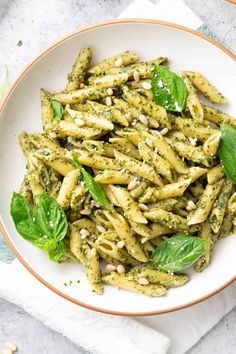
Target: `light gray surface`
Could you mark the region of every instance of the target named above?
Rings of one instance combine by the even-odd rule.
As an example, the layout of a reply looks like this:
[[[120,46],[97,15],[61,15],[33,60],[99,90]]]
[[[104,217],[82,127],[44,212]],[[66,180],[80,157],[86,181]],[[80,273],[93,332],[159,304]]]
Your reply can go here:
[[[58,38],[84,25],[113,18],[117,16],[132,0],[27,0],[0,0],[0,64],[7,63],[10,69],[10,77],[12,81],[29,61],[33,59],[39,52]],[[11,340],[17,343],[21,354],[63,354],[67,353],[74,354],[81,354],[80,350],[73,344],[59,334],[54,332],[16,306],[0,299],[0,351],[6,340]],[[222,0],[184,0],[194,10],[218,37],[224,45],[236,53],[236,7],[227,4]],[[188,352],[188,354],[235,354],[236,340],[236,308],[227,315]],[[19,39],[24,43],[21,47],[16,46]]]

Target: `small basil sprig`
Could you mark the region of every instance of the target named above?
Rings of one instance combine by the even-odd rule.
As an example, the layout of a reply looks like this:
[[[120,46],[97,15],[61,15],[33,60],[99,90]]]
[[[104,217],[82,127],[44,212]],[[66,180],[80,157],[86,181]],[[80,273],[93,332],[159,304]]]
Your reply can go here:
[[[108,208],[110,207],[109,202],[101,187],[90,174],[86,171],[78,160],[77,156],[74,154],[73,154],[72,158],[74,165],[80,170],[84,183],[85,181],[85,186],[86,186],[89,192],[95,200],[99,202],[102,206]]]
[[[8,75],[7,70],[7,66],[5,65],[4,64],[0,79],[0,102],[3,99],[6,94],[8,90],[10,85],[9,84],[7,79]]]
[[[54,114],[52,120],[54,121],[58,121],[56,122],[60,121],[64,114],[64,110],[63,107],[60,102],[59,102],[55,100],[51,100],[51,103],[54,110]]]
[[[188,95],[188,90],[186,85],[184,81],[176,74],[164,66],[159,65],[155,65],[153,73],[152,81],[151,82],[153,95],[156,103],[161,106],[168,110],[176,112],[181,112],[185,110],[187,97]]]
[[[33,212],[25,198],[21,194],[14,192],[11,201],[11,215],[18,233],[24,238],[32,243],[36,246],[48,252],[50,259],[57,262],[63,259],[66,254],[66,249],[63,240],[67,232],[68,224],[66,216],[63,210],[54,198],[49,196],[44,192],[42,192]]]
[[[236,130],[232,127],[228,125],[222,123],[221,128],[221,133],[222,131],[221,139],[219,147],[219,154],[220,160],[226,174],[233,184],[234,183],[236,186]]]
[[[181,235],[176,235],[167,240],[161,242],[152,255],[150,261],[151,266],[159,269],[165,272],[174,272],[181,271],[186,268],[192,265],[199,258],[206,252],[205,247],[206,241],[198,237]]]

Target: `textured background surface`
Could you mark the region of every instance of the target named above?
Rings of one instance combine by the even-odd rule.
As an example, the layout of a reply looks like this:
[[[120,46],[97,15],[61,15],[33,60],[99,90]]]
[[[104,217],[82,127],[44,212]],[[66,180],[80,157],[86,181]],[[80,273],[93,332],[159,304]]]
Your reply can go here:
[[[9,71],[10,79],[13,80],[29,61],[33,59],[39,52],[61,36],[84,25],[117,17],[121,12],[132,0],[0,0],[0,64],[7,63],[10,69]],[[75,345],[57,333],[52,331],[16,306],[0,299],[0,351],[6,340],[12,340],[18,344],[20,354],[63,354],[67,353],[76,354],[81,353]],[[217,36],[222,43],[233,52],[236,53],[236,6],[227,4],[222,0],[184,0],[202,19]],[[187,354],[234,354],[236,346],[236,308],[227,315],[210,332],[206,334],[196,346],[190,350]],[[22,46],[16,45],[21,40]]]

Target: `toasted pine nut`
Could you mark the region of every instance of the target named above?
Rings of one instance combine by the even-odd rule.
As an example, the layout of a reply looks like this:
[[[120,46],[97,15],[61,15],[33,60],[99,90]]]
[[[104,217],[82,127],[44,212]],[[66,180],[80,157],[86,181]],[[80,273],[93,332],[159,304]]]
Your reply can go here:
[[[149,281],[145,278],[140,278],[138,281],[139,284],[142,285],[148,285],[149,283]]]
[[[142,83],[142,87],[145,89],[151,89],[151,84],[149,82],[145,81]]]
[[[138,71],[136,70],[135,72],[134,70],[133,77],[135,81],[135,82],[139,82],[140,79],[140,75]]]
[[[50,138],[55,139],[57,138],[57,136],[55,132],[49,132],[48,134]]]
[[[160,131],[161,135],[166,135],[168,132],[169,131],[168,128],[164,128]]]
[[[97,253],[96,249],[94,248],[93,247],[90,251],[90,255],[93,256],[95,256]]]
[[[142,203],[139,203],[138,206],[142,211],[146,211],[150,209],[144,204]]]
[[[90,233],[87,229],[82,229],[80,230],[81,238],[84,239],[91,234]]]
[[[104,227],[100,225],[97,225],[97,230],[102,233],[104,233],[106,231]]]
[[[89,209],[84,209],[80,211],[80,214],[83,215],[90,215],[91,214],[91,210]]]
[[[15,344],[11,342],[6,342],[5,345],[6,347],[14,352],[18,349],[17,348],[16,344]]]
[[[144,125],[148,125],[148,120],[146,116],[145,115],[141,115],[140,114],[139,119]]]
[[[109,271],[113,271],[117,269],[117,267],[115,265],[111,264],[107,264],[106,266],[106,270]]]
[[[78,118],[76,118],[75,121],[76,125],[81,126],[83,126],[85,123],[82,119]]]
[[[130,112],[129,112],[125,114],[125,116],[129,122],[132,121],[132,117]]]
[[[196,209],[196,204],[191,200],[189,200],[187,204],[186,209],[187,211],[191,211]]]
[[[115,66],[118,67],[122,66],[123,65],[123,61],[122,57],[121,57],[117,58],[117,60],[115,62]]]
[[[107,96],[109,97],[106,97],[105,101],[107,106],[111,106],[112,104],[112,102],[111,97]]]
[[[121,274],[125,273],[125,267],[121,264],[119,264],[116,269],[117,269],[117,272]]]
[[[80,87],[82,90],[85,86],[85,84],[84,83],[80,83]]]
[[[117,247],[121,249],[123,248],[125,244],[124,245],[124,241],[121,241],[117,242]]]
[[[113,89],[112,88],[108,88],[107,91],[108,95],[113,95]]]
[[[196,146],[197,140],[197,138],[193,138],[189,137],[189,141],[191,145]]]
[[[128,190],[132,190],[138,185],[138,181],[135,179],[134,179],[128,184],[127,188]]]

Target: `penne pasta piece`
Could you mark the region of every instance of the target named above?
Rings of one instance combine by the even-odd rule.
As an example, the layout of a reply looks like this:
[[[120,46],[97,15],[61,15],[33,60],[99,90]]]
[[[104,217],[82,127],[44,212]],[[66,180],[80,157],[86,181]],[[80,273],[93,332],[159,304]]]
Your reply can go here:
[[[130,195],[128,191],[123,188],[117,187],[111,185],[110,188],[118,202],[120,206],[124,211],[124,214],[128,217],[126,218],[130,219],[136,223],[147,224],[147,220],[146,220],[138,206],[134,200]]]
[[[202,271],[209,265],[210,261],[210,251],[213,245],[212,236],[212,231],[208,221],[205,221],[202,226],[199,236],[200,237],[206,241],[205,247],[206,251],[205,254],[198,259],[194,266],[194,268],[197,272],[201,272]]]
[[[99,256],[95,248],[93,248],[86,251],[86,274],[89,282],[93,290],[96,294],[101,295],[103,294],[103,286],[101,276],[100,267]]]
[[[57,201],[61,206],[61,207],[65,208],[65,209],[69,207],[70,205],[71,198],[73,191],[78,183],[80,174],[80,170],[77,169],[70,172],[64,177],[59,193],[57,197]]]
[[[222,179],[213,184],[208,184],[197,204],[197,208],[192,212],[189,214],[188,219],[188,225],[192,225],[201,223],[205,221],[208,217],[211,211],[215,201],[220,192],[225,181],[222,177]]]
[[[57,101],[64,105],[69,104],[85,103],[87,100],[95,100],[103,98],[110,96],[109,92],[108,92],[107,88],[90,86],[82,89],[66,92],[57,92],[52,95],[52,98]]]
[[[121,66],[126,66],[133,63],[137,62],[139,60],[139,56],[136,54],[129,51],[128,51],[117,54],[117,55],[110,58],[106,59],[94,66],[88,70],[88,73],[92,75],[99,75],[103,74],[110,69],[114,67]]]
[[[141,160],[141,157],[138,150],[135,146],[135,145],[131,143],[128,139],[124,138],[110,138],[109,141],[110,142],[112,147],[115,149],[128,155],[132,158],[136,159]]]
[[[80,50],[72,69],[71,73],[68,74],[68,82],[66,87],[66,91],[73,91],[79,88],[80,88],[80,84],[84,82],[85,75],[89,67],[92,56],[92,49],[87,47]]]
[[[211,156],[211,157],[216,155],[220,143],[220,139],[222,134],[221,132],[218,132],[214,134],[206,140],[203,146],[203,151],[207,156]]]
[[[69,234],[70,240],[70,250],[72,253],[77,259],[80,262],[84,265],[86,264],[86,258],[84,252],[83,244],[83,240],[81,238],[80,229],[76,226],[72,224],[70,224],[70,236]]]
[[[52,106],[50,96],[48,92],[42,89],[40,90],[41,108],[41,117],[43,128],[43,129],[47,129],[48,124],[51,124],[54,113],[54,110]]]
[[[187,220],[178,215],[175,214],[167,211],[163,209],[157,209],[150,211],[144,212],[144,215],[146,218],[156,222],[158,222],[172,229],[172,231],[187,231],[188,229]]]
[[[174,129],[177,129],[183,132],[185,136],[202,140],[204,140],[208,138],[212,135],[217,132],[217,129],[207,126],[204,125],[204,121],[203,123],[199,123],[188,118],[183,118],[175,117],[173,120],[173,125]]]
[[[217,165],[208,170],[207,175],[207,180],[209,184],[213,184],[220,179],[225,176],[223,168],[220,164],[218,165]]]
[[[125,73],[109,74],[101,76],[93,76],[88,79],[89,86],[90,85],[97,86],[101,87],[110,88],[124,84],[127,82],[129,77],[127,73],[123,72]]]
[[[56,134],[56,136],[60,138],[69,137],[73,137],[81,139],[89,139],[94,138],[94,139],[100,136],[102,132],[102,129],[98,128],[86,127],[80,127],[74,123],[63,120],[59,122],[51,124],[48,128],[49,131]]]
[[[203,107],[204,111],[204,119],[217,125],[221,125],[223,123],[233,125],[231,126],[236,127],[236,119],[233,117],[225,113],[214,107],[211,107],[206,105]]]
[[[162,285],[152,284],[146,285],[142,285],[135,281],[130,279],[128,275],[120,274],[119,274],[115,272],[111,272],[113,273],[103,275],[102,279],[105,284],[116,286],[116,287],[135,292],[155,297],[164,295],[166,293],[166,289]]]
[[[120,171],[116,171],[108,170],[96,175],[95,179],[98,183],[105,184],[128,184],[133,180],[134,176],[126,172]]]
[[[187,199],[184,197],[178,197],[174,198],[171,198],[160,200],[154,203],[149,206],[150,211],[154,209],[163,209],[168,211],[177,210],[186,207],[187,203]]]
[[[72,118],[74,123],[79,126],[83,125],[83,123],[88,126],[91,126],[95,128],[100,128],[106,130],[112,130],[115,128],[114,127],[113,123],[109,120],[97,115],[92,114],[88,112],[77,111],[69,109],[67,109],[67,111]]]
[[[64,155],[54,153],[54,152],[49,149],[39,149],[35,154],[35,156],[42,160],[46,165],[51,167],[57,171],[59,173],[64,176],[65,176],[70,172],[75,169],[75,166],[69,161],[67,159]]]
[[[224,104],[228,103],[228,100],[204,77],[201,73],[193,71],[187,71],[185,73],[196,88],[207,98],[212,102],[215,103],[219,103]]]
[[[33,196],[32,193],[30,186],[28,172],[24,177],[24,178],[21,184],[20,190],[20,194],[26,199],[28,203],[31,203],[32,201]]]

